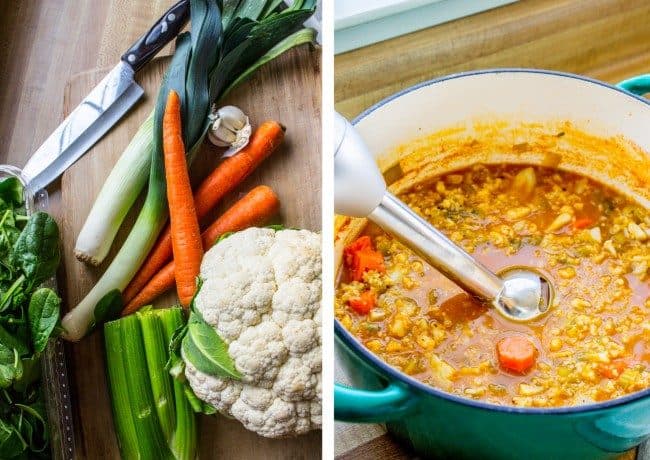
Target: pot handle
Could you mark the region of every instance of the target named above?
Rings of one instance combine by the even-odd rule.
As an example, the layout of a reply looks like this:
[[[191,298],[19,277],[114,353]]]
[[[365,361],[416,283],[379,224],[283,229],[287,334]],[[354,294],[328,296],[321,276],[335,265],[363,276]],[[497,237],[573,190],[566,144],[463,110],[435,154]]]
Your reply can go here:
[[[334,390],[335,419],[340,421],[360,423],[380,423],[402,418],[408,413],[413,411],[414,404],[414,398],[406,388],[394,382],[381,390],[364,390],[347,387],[341,384],[335,383]]]
[[[646,94],[650,93],[650,74],[637,76],[620,82],[616,85],[636,95],[642,96]]]

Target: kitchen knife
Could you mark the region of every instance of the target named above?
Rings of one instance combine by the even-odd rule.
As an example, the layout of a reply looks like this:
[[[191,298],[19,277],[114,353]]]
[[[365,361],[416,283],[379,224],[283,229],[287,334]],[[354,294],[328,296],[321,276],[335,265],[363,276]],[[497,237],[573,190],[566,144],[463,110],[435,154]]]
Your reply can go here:
[[[171,40],[180,32],[189,18],[189,0],[181,0],[164,13],[156,23],[122,56],[120,61],[56,129],[29,159],[22,172],[30,189],[34,192],[44,188],[58,177],[90,148],[137,102],[144,92],[134,79],[134,75]]]

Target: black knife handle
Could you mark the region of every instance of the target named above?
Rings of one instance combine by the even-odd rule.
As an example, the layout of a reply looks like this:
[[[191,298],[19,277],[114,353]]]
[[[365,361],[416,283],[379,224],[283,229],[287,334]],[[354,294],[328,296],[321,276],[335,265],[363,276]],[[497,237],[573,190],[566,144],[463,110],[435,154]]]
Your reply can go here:
[[[178,35],[189,19],[190,7],[190,0],[180,0],[162,15],[150,29],[141,37],[131,47],[121,58],[121,60],[131,66],[136,72],[139,70],[169,42]]]

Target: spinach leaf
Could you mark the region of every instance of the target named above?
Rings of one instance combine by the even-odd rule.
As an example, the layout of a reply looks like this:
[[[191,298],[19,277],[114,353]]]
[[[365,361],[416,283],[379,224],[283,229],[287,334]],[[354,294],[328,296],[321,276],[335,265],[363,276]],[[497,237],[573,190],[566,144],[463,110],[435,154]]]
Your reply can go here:
[[[16,330],[20,333],[18,333],[13,335],[4,327],[0,325],[0,344],[5,346],[11,350],[15,349],[18,353],[20,357],[29,354],[29,348],[28,344],[24,340],[24,332]]]
[[[9,459],[17,457],[27,448],[27,444],[13,424],[7,423],[0,417],[0,458]]]
[[[0,220],[0,254],[3,259],[7,257],[11,254],[14,245],[20,235],[20,231],[17,226],[16,216],[14,213],[13,209],[7,209],[2,214]],[[2,261],[9,268],[10,266],[8,261]]]
[[[3,294],[0,300],[0,312],[4,311],[13,306],[14,308],[21,305],[26,299],[26,295],[24,292],[24,284],[26,279],[24,275],[22,275],[12,283]]]
[[[16,404],[15,407],[20,410],[23,421],[23,429],[20,431],[24,439],[33,453],[39,453],[44,451],[48,445],[48,431],[44,417],[45,409],[40,399],[32,405]]]
[[[9,203],[15,206],[20,206],[23,202],[23,188],[21,182],[15,177],[8,177],[0,181],[0,197],[5,203]]]
[[[214,328],[205,322],[198,313],[191,311],[187,327],[187,332],[182,342],[182,354],[184,358],[190,362],[200,371],[210,375],[231,378],[237,380],[241,379],[241,375],[236,369],[233,361],[228,352],[228,346],[218,334]]]
[[[52,218],[44,213],[37,213],[30,217],[24,215],[22,186],[16,178],[0,180],[0,447],[0,459],[36,459],[49,457],[49,434],[45,419],[45,408],[39,380],[41,375],[41,353],[45,348],[50,337],[60,332],[59,320],[60,300],[54,292],[48,289],[38,289],[42,282],[54,275],[59,259],[58,227]]]
[[[5,344],[0,343],[0,388],[8,388],[13,384],[14,380],[19,379],[22,375],[22,363],[18,354],[17,350],[8,348]]]
[[[27,278],[30,287],[37,287],[44,281],[54,275],[60,259],[59,238],[59,230],[55,221],[47,214],[43,212],[37,212],[31,216],[14,246],[12,260],[14,266],[19,267]]]
[[[28,358],[24,358],[21,360],[22,372],[22,376],[19,380],[15,380],[13,384],[13,389],[20,393],[26,393],[31,385],[38,381],[41,375],[40,356],[38,353]]]
[[[61,300],[55,292],[48,288],[41,288],[33,294],[29,303],[28,312],[28,321],[30,329],[32,346],[35,352],[40,353],[44,350],[59,320]]]

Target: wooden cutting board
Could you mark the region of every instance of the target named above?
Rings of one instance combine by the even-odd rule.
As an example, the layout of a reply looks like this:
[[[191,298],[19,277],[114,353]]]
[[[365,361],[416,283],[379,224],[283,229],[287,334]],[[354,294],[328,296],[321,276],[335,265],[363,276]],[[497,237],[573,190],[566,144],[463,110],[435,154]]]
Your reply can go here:
[[[281,212],[274,222],[319,231],[321,227],[321,115],[320,50],[303,47],[291,51],[259,70],[252,78],[230,94],[224,103],[237,105],[248,114],[254,127],[266,119],[279,120],[288,128],[284,145],[225,200],[225,207],[256,185],[265,184],[273,188],[281,199]],[[145,90],[144,99],[90,151],[64,174],[62,181],[62,227],[65,271],[63,283],[65,300],[69,307],[76,305],[90,289],[107,266],[108,261],[98,268],[89,267],[76,260],[73,254],[75,240],[105,179],[123,150],[142,122],[151,111],[169,58],[161,58],[154,61],[136,77]],[[77,343],[67,346],[71,374],[77,458],[102,459],[119,458],[106,382],[102,332],[97,332]],[[246,430],[236,421],[220,416],[200,416],[200,457],[235,459],[259,458],[274,459],[311,459],[321,457],[321,432],[317,431],[301,437],[285,440],[268,440]],[[64,102],[66,116],[102,78],[109,69],[97,69],[73,77],[67,86]],[[221,151],[206,142],[192,166],[193,181],[199,181],[218,163]],[[108,259],[112,258],[128,233],[142,201],[142,196],[122,227]],[[175,294],[171,293],[157,301],[158,306],[169,306],[176,302]]]

